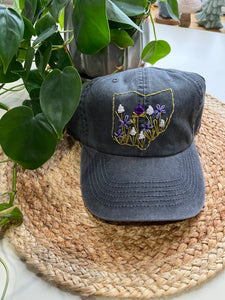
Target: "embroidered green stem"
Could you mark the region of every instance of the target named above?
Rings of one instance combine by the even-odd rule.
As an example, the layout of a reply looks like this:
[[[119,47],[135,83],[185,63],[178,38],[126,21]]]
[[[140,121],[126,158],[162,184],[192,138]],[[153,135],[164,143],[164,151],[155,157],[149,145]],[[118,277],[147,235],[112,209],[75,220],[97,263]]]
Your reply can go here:
[[[5,262],[0,258],[0,262],[3,266],[5,270],[6,275],[6,279],[4,288],[1,298],[1,300],[4,300],[5,298],[6,293],[7,291],[9,280],[9,271],[7,266]]]

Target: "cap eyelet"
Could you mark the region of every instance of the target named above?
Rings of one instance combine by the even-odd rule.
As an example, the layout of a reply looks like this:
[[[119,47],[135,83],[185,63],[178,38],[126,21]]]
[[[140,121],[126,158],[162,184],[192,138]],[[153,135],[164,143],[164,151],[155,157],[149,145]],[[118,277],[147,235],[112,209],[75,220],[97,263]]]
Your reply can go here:
[[[118,81],[118,78],[114,78],[113,77],[112,82],[114,82],[114,83]]]

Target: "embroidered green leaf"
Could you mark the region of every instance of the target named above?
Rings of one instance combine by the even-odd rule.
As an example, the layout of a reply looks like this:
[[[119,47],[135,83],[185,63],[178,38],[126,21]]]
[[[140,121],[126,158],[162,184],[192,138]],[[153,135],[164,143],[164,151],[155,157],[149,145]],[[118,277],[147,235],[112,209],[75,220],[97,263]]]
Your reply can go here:
[[[108,22],[106,12],[106,0],[76,0],[76,4],[74,10],[73,20],[74,26],[74,36],[76,43],[77,47],[80,52],[87,54],[92,54],[96,53],[101,49],[105,47],[110,41],[110,35]]]
[[[51,72],[44,80],[40,92],[40,102],[42,110],[48,121],[52,125],[56,132],[59,138],[62,139],[62,133],[65,126],[69,121],[73,115],[76,109],[79,102],[81,91],[82,86],[80,77],[77,71],[72,67],[67,67],[62,71],[56,69]]]
[[[115,29],[111,29],[110,31],[111,37],[111,42],[112,42],[118,46],[120,48],[127,48],[129,46],[133,46],[134,44],[133,40],[126,31],[122,30]]]
[[[0,143],[3,150],[7,156],[19,164],[25,169],[35,169],[39,167],[51,157],[55,151],[57,141],[57,137],[54,131],[42,113],[34,116],[32,110],[25,106],[20,106],[12,109],[3,115],[0,121]]]
[[[151,64],[155,64],[156,62],[169,54],[171,50],[170,46],[166,41],[162,40],[155,40],[157,41],[152,41],[146,45],[142,52],[142,57],[141,55],[142,60]]]
[[[24,29],[24,23],[22,18],[18,13],[17,11],[12,8],[6,8],[5,6],[1,5],[0,6],[0,60],[2,61],[3,67],[3,72],[6,73],[8,67],[12,59],[16,54],[21,41],[23,37]]]

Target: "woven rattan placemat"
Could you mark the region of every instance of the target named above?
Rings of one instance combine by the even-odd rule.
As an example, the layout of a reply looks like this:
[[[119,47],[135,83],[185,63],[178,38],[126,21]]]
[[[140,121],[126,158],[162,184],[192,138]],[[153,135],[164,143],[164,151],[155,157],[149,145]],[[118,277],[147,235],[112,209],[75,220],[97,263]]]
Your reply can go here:
[[[57,151],[53,158],[41,168],[35,171],[21,171],[18,177],[18,188],[16,202],[24,213],[24,223],[19,227],[9,229],[6,233],[16,250],[24,260],[47,279],[70,291],[77,291],[84,295],[100,295],[125,298],[148,298],[171,295],[200,284],[223,268],[225,264],[225,138],[225,105],[207,94],[201,129],[196,138],[196,142],[199,152],[204,172],[206,187],[206,201],[203,209],[199,215],[188,220],[164,224],[115,224],[102,221],[92,216],[84,206],[81,195],[79,178],[80,168],[80,146],[76,141],[75,145],[70,138],[60,143]],[[7,190],[12,178],[10,164],[0,169],[1,190]]]

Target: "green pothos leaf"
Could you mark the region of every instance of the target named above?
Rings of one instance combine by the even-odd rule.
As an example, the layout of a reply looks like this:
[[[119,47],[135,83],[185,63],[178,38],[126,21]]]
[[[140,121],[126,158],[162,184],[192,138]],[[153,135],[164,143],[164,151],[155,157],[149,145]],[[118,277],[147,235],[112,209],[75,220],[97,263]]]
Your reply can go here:
[[[90,55],[97,53],[101,49],[108,45],[110,41],[110,35],[109,28],[106,11],[106,0],[76,0],[73,17],[74,31],[74,36],[76,43],[76,45],[80,52]]]
[[[10,110],[4,114],[0,121],[0,144],[5,154],[10,158],[19,164],[25,169],[35,169],[39,167],[51,157],[55,151],[57,141],[57,137],[53,129],[47,121],[43,114],[41,113],[35,116],[34,115],[31,109],[25,106],[19,106]]]
[[[141,55],[142,60],[151,64],[155,64],[156,62],[169,54],[171,50],[170,46],[166,41],[162,40],[154,40],[156,41],[152,41],[146,45],[142,52],[142,57]]]
[[[7,203],[0,203],[0,225],[5,223],[7,221],[14,220],[18,220],[16,221],[22,222],[23,216],[22,212],[20,210],[17,206],[12,206],[11,204]]]
[[[69,121],[73,115],[78,105],[80,99],[81,89],[82,86],[80,77],[76,69],[72,67],[67,67],[62,71],[55,69],[45,78],[41,87],[40,94],[40,104],[43,112],[49,122],[55,130],[59,138],[62,139],[62,133],[65,126]]]
[[[179,17],[178,5],[177,0],[167,0],[166,5],[168,11],[171,17],[175,20],[179,22],[180,22]]]
[[[15,9],[11,8],[6,8],[5,6],[1,5],[0,6],[0,60],[2,61],[4,74],[5,73],[6,73],[8,67],[11,61],[16,54],[23,36],[24,32],[24,24],[23,19],[21,16]]]

